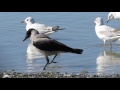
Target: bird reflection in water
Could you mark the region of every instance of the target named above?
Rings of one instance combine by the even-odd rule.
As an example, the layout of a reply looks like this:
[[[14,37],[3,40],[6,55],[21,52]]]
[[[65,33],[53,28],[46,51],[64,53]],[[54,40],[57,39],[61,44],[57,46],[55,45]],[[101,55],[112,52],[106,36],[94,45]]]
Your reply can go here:
[[[43,58],[44,57],[41,53],[37,51],[35,45],[34,47],[32,43],[29,43],[27,48],[27,52],[26,50],[27,54],[26,57],[27,55],[27,60],[32,60],[38,58]]]
[[[25,72],[33,72],[37,69],[36,68],[40,67],[40,63],[38,64],[39,63],[35,63],[38,57],[39,58],[44,58],[44,57],[41,53],[36,50],[32,43],[29,43],[27,48],[26,51],[26,58],[27,62],[26,60],[27,64],[27,71]]]
[[[113,74],[117,71],[118,73],[117,69],[118,71],[120,68],[120,53],[117,53],[111,50],[106,50],[104,49],[102,53],[98,56],[96,60],[97,68],[96,67],[97,71],[97,74]]]

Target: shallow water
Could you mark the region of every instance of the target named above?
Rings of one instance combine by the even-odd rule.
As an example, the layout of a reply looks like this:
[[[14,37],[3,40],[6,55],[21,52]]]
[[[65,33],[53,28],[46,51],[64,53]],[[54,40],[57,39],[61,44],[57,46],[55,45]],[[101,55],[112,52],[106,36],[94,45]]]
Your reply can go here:
[[[34,51],[30,52],[29,50],[33,48],[34,48],[30,43],[29,39],[24,42],[22,41],[24,37],[26,32],[25,28],[25,24],[21,23],[19,23],[27,17],[30,16],[34,18],[36,22],[44,24],[51,26],[55,26],[59,25],[62,28],[66,28],[65,30],[59,31],[49,36],[71,47],[84,49],[84,50],[83,54],[79,55],[71,53],[64,53],[60,54],[55,60],[59,63],[49,65],[46,69],[45,71],[53,71],[62,72],[60,73],[66,72],[70,73],[75,72],[87,71],[92,74],[99,74],[103,73],[108,74],[119,73],[120,75],[120,44],[119,40],[115,42],[112,49],[109,48],[109,44],[106,48],[106,50],[104,50],[103,45],[103,41],[102,41],[96,36],[94,28],[95,24],[91,22],[94,21],[95,18],[99,16],[103,18],[105,24],[109,25],[115,28],[120,28],[120,21],[118,20],[113,20],[108,23],[109,24],[106,23],[107,17],[108,12],[0,12],[0,41],[0,72],[8,70],[14,70],[17,72],[25,72],[29,73],[34,72],[40,72],[44,71],[42,69],[46,62],[45,58],[39,53],[37,53],[37,55],[33,53]],[[52,59],[52,57],[49,58]]]

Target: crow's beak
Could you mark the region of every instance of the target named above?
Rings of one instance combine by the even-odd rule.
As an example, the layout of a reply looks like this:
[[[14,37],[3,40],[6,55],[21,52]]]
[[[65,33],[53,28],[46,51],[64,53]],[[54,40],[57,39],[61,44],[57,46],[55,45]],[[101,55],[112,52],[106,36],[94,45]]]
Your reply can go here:
[[[27,33],[25,37],[23,40],[24,42],[28,37],[29,39],[29,35]]]

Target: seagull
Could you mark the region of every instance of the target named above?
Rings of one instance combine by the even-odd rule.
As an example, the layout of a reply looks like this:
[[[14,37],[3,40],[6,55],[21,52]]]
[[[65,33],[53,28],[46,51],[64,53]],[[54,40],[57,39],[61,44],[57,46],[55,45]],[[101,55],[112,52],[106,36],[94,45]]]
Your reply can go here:
[[[59,31],[57,30],[62,30],[66,28],[59,28],[59,26],[51,27],[52,26],[47,26],[43,24],[35,23],[35,21],[32,17],[28,17],[23,21],[20,23],[26,23],[27,25],[26,24],[26,29],[27,31],[32,28],[33,29],[35,29],[40,33],[46,34],[48,36],[53,33]]]
[[[108,14],[108,18],[107,23],[111,20],[113,19],[118,20],[120,19],[120,12],[109,12]]]
[[[36,47],[37,50],[45,56],[47,62],[43,69],[44,71],[46,67],[48,64],[54,63],[58,63],[56,62],[54,62],[54,61],[56,57],[59,53],[65,53],[70,52],[68,53],[82,54],[83,53],[83,49],[78,49],[72,48],[53,39],[44,34],[39,33],[37,30],[33,29],[29,29],[26,33],[26,35],[23,41],[24,41],[28,38],[30,38],[30,39],[35,47]],[[54,57],[52,61],[50,63],[49,60],[48,56],[52,56],[50,55],[54,55]]]
[[[104,41],[104,48],[106,46],[106,42],[110,42],[110,44],[111,48],[112,47],[112,43],[111,42],[113,42],[117,41],[120,37],[120,30],[116,29],[106,25],[104,25],[103,20],[101,17],[97,17],[94,21],[94,22],[96,25],[95,26],[95,30],[96,34],[100,39]]]

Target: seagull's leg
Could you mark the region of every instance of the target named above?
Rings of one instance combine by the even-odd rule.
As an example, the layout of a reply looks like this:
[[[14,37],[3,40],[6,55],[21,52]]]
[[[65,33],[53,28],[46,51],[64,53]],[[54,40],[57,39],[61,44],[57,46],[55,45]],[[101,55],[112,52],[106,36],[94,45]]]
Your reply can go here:
[[[46,56],[46,60],[47,62],[43,69],[44,71],[46,67],[49,63],[49,59],[48,56]]]
[[[104,39],[104,49],[106,46],[106,41]]]
[[[112,43],[110,41],[110,48],[112,48]]]
[[[53,63],[57,63],[58,62],[54,62],[55,58],[56,58],[57,54],[56,54],[53,59],[49,64]]]

